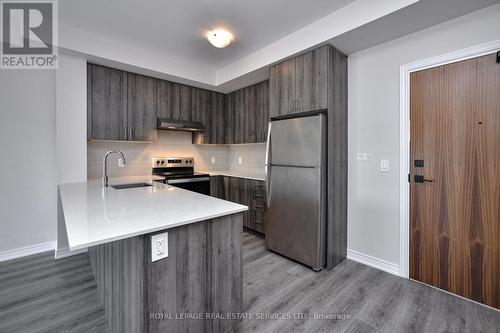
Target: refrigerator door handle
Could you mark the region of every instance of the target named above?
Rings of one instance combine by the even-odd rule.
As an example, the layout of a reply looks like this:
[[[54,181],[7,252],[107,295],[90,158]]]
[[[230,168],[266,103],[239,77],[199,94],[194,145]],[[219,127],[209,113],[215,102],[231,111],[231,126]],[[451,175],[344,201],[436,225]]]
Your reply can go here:
[[[270,121],[268,125],[267,140],[266,146],[265,165],[265,172],[266,194],[266,205],[269,209],[270,205],[271,192],[270,189],[270,146],[271,134],[272,124]]]

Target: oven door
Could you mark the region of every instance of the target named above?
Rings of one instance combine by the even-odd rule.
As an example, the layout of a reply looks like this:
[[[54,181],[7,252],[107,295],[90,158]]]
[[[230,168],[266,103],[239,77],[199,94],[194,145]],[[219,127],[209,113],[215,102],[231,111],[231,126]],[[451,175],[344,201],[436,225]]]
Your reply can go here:
[[[173,186],[203,194],[210,195],[210,177],[195,177],[193,178],[187,178],[166,180],[166,183]]]

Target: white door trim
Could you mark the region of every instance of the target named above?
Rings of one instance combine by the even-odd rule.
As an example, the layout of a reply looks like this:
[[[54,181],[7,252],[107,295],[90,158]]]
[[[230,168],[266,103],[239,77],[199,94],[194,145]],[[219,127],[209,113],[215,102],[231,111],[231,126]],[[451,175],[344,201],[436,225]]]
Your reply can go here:
[[[410,167],[410,74],[413,72],[435,67],[465,60],[497,52],[500,48],[500,40],[496,40],[488,43],[482,44],[461,50],[421,60],[400,66],[400,240],[399,263],[399,276],[409,278],[409,193],[410,188],[408,178]]]

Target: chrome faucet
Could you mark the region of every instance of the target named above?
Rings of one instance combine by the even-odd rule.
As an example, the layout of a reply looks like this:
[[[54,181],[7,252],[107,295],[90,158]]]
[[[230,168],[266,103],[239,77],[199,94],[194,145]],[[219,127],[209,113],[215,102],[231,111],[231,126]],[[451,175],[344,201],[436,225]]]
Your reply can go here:
[[[108,186],[107,166],[107,159],[109,155],[115,153],[121,155],[121,164],[119,161],[119,166],[121,167],[125,165],[126,164],[126,160],[123,153],[121,151],[113,149],[106,152],[103,158],[103,171],[101,179],[101,183],[103,188]]]

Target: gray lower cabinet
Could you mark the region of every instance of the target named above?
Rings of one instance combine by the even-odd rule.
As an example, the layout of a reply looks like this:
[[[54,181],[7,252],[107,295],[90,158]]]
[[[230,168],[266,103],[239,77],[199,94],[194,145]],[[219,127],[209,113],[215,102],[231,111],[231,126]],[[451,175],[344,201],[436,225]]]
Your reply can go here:
[[[138,236],[90,247],[88,252],[100,297],[112,332],[122,333],[133,332],[209,332],[218,333],[236,331],[240,320],[229,315],[243,312],[242,298],[243,294],[242,237],[242,214],[238,213],[158,232],[168,232],[168,257],[154,262],[151,261],[151,236],[157,233]]]
[[[87,110],[88,114],[88,140],[152,141],[156,140],[157,96],[157,79],[134,74],[98,65],[88,64],[87,68],[88,76]]]
[[[234,177],[221,176],[210,176],[211,186],[211,195],[218,198],[242,204],[248,206],[249,210],[243,213],[243,226],[247,228],[261,233],[265,233],[265,209],[266,205],[265,186],[265,182],[263,181]]]

